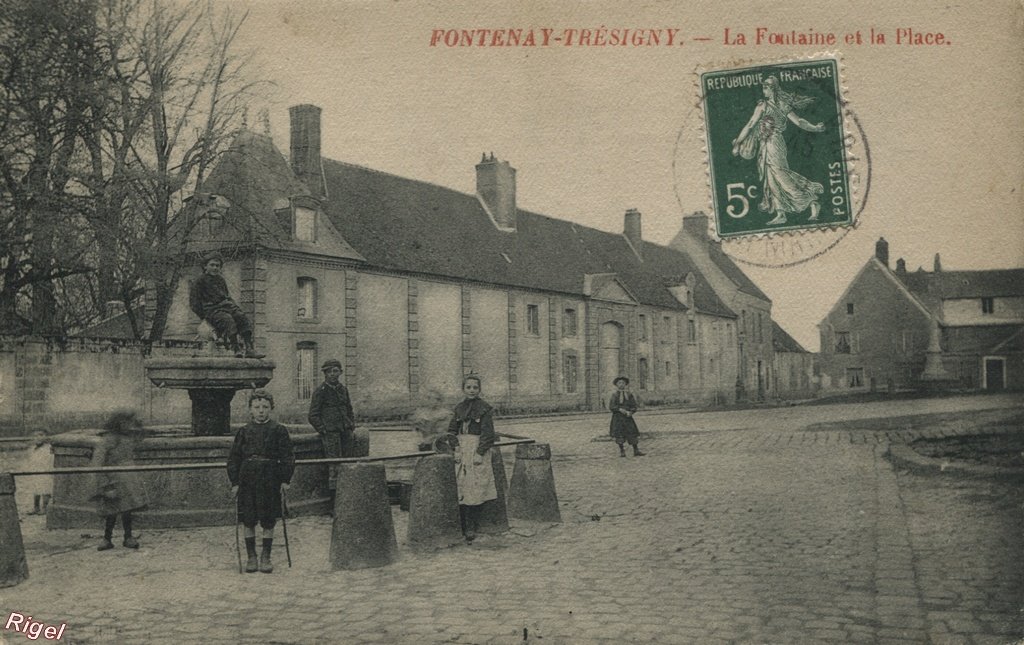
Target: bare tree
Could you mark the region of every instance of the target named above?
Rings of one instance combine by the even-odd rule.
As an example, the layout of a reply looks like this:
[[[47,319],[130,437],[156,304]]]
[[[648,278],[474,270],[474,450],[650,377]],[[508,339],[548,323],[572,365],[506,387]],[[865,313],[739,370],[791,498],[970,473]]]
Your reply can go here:
[[[94,32],[89,2],[9,2],[0,11],[0,197],[0,328],[53,333],[59,328],[53,280],[89,270],[81,245],[77,243],[74,224],[88,201],[74,191],[72,166],[78,142],[77,134],[89,96],[75,91],[84,61],[81,52],[88,47]]]
[[[246,17],[204,1],[168,2],[161,0],[22,0],[0,10],[0,120],[0,268],[0,329],[29,326],[49,333],[96,318],[112,300],[123,303],[136,337],[160,338],[188,248],[188,218],[175,219],[186,207],[185,197],[197,190],[234,129],[242,123],[244,106],[257,84],[247,81],[249,56],[235,52],[237,35]],[[144,326],[134,307],[148,282],[156,286],[156,317]]]

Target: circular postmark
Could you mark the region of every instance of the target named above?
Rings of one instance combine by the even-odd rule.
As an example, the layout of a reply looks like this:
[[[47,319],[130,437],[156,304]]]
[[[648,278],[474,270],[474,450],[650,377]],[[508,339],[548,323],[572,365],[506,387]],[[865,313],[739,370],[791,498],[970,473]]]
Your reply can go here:
[[[695,191],[707,196],[711,213],[708,233],[733,260],[752,266],[774,268],[793,266],[819,257],[839,244],[862,217],[870,192],[871,176],[870,147],[860,121],[841,95],[838,59],[827,57],[777,63],[737,66],[697,75],[698,100],[692,105],[677,136],[673,156],[673,182],[678,205],[686,216],[685,200],[692,204]],[[703,175],[704,186],[696,186],[692,178]]]

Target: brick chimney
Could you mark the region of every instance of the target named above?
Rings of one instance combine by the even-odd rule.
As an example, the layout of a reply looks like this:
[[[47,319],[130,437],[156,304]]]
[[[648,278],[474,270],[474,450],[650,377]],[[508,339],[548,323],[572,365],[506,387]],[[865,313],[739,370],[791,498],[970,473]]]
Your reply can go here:
[[[316,199],[323,199],[327,196],[321,156],[321,107],[309,104],[303,104],[290,107],[290,161],[293,172],[307,187]]]
[[[875,257],[888,268],[889,266],[889,246],[887,241],[882,237],[880,237],[875,246]]]
[[[476,165],[476,186],[477,194],[489,212],[498,228],[507,231],[515,231],[517,222],[516,193],[516,170],[506,161],[500,161],[496,159],[492,152],[489,157],[485,152],[480,163]]]
[[[903,258],[899,258],[896,262],[896,272],[900,274],[906,274],[906,263]]]
[[[934,257],[933,270],[936,274],[942,271],[941,262],[939,253],[936,253]]]
[[[683,221],[683,228],[686,233],[700,241],[705,242],[709,240],[708,233],[708,216],[700,210],[690,215],[684,216]]]
[[[637,209],[628,209],[624,215],[624,235],[639,259],[643,260],[643,242],[642,237],[641,214]]]

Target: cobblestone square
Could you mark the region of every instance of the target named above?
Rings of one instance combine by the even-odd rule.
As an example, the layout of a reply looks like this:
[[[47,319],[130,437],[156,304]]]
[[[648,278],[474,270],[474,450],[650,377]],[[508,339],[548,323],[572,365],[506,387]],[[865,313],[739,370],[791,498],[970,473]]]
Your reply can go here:
[[[408,514],[392,507],[402,557],[384,568],[331,572],[327,559],[331,518],[307,517],[288,521],[294,567],[287,568],[279,534],[274,575],[238,575],[233,527],[143,532],[141,550],[94,551],[96,531],[44,531],[42,517],[22,515],[31,578],[17,587],[0,590],[0,607],[52,624],[66,622],[65,643],[522,643],[585,643],[1012,643],[1024,636],[1021,613],[1024,590],[1022,491],[1019,483],[914,473],[894,467],[884,456],[889,443],[910,441],[922,431],[858,431],[856,419],[976,410],[985,415],[1020,412],[1016,397],[990,397],[692,413],[640,413],[644,457],[618,458],[614,444],[604,440],[608,418],[599,415],[502,421],[498,430],[550,443],[563,524],[513,524],[509,534],[481,537],[476,544],[423,554],[411,552],[404,541]],[[2,631],[0,642],[21,643],[21,635]],[[814,426],[831,421],[846,421],[843,431]]]

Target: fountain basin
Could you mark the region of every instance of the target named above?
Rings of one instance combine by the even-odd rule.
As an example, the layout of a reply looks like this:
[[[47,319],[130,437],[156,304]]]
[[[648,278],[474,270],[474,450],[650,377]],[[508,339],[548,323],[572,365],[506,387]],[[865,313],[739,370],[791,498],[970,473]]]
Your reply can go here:
[[[148,492],[150,503],[148,509],[133,514],[135,526],[157,528],[227,525],[235,524],[235,503],[231,493],[226,464],[234,436],[150,436],[140,441],[135,453],[135,465],[190,463],[219,463],[219,468],[140,473]],[[90,498],[96,491],[96,474],[54,475],[52,500],[47,515],[47,529],[97,528],[102,525]],[[290,516],[324,514],[331,512],[331,499],[328,487],[328,468],[322,465],[297,466],[287,495]],[[62,433],[51,438],[55,468],[90,466],[94,448],[102,440],[92,431]],[[300,428],[288,428],[297,460],[323,457],[322,443],[318,435]]]
[[[145,362],[146,376],[159,387],[187,390],[192,404],[192,434],[199,436],[217,436],[230,435],[231,402],[237,390],[262,388],[273,378],[274,362],[258,359],[202,356],[196,357],[150,359]]]
[[[157,386],[178,389],[228,389],[234,391],[241,389],[253,389],[265,386],[273,376],[274,362],[262,359],[249,359],[229,357],[207,357],[189,357],[149,359],[145,361],[145,369],[148,378]]]

